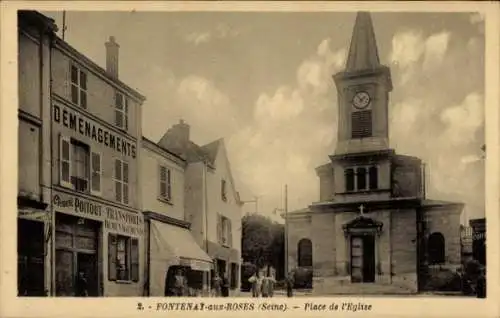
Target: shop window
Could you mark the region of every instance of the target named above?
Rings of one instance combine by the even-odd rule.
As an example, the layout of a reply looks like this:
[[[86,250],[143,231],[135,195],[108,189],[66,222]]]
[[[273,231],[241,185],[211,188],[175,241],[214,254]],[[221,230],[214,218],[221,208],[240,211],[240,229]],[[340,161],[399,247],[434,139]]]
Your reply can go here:
[[[115,183],[115,197],[116,201],[125,204],[129,204],[129,170],[128,163],[119,159],[115,159],[115,173],[114,177]]]
[[[117,92],[115,95],[115,123],[117,127],[126,130],[128,129],[128,99],[121,93]]]
[[[71,101],[75,104],[83,108],[87,108],[87,74],[79,68],[72,64],[71,69]]]
[[[170,202],[172,198],[171,195],[171,170],[168,168],[164,166],[160,166],[160,191],[159,189],[160,194],[160,198]]]
[[[125,281],[132,281],[137,282],[139,279],[139,252],[138,239],[114,234],[109,234],[108,237],[108,279],[114,281],[114,280]]]
[[[90,192],[98,196],[101,192],[101,176],[102,172],[101,163],[101,154],[97,152],[92,151],[88,145],[71,138],[61,137],[60,142],[60,184],[64,186],[80,192]]]
[[[230,278],[230,287],[231,289],[235,289],[239,286],[238,285],[239,268],[238,264],[234,263],[231,263]]]

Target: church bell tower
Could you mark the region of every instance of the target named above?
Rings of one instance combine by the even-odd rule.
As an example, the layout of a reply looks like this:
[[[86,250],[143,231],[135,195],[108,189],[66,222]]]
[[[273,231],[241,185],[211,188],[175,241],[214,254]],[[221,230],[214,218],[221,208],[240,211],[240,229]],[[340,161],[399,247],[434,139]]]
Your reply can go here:
[[[390,69],[386,66],[380,64],[377,46],[371,16],[367,11],[357,13],[345,69],[333,76],[338,94],[338,140],[335,155],[339,155],[389,150],[388,106],[390,93],[392,89],[392,83]]]

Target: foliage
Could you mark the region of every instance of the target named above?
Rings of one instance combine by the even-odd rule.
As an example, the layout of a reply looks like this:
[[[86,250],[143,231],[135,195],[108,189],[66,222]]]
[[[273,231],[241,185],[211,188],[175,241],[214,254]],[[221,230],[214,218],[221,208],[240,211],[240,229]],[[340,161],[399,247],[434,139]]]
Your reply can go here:
[[[253,264],[259,268],[270,265],[278,270],[277,275],[281,277],[284,260],[284,226],[262,215],[256,214],[247,214],[242,219],[242,257],[245,261]]]

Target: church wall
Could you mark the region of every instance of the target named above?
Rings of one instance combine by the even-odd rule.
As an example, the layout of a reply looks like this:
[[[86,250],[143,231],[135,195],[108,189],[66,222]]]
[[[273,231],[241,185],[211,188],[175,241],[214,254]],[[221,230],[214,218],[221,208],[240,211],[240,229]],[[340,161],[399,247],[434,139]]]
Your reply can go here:
[[[422,162],[419,158],[400,155],[393,157],[392,169],[393,197],[422,197]]]
[[[334,172],[332,164],[330,162],[323,165],[317,168],[316,167],[316,172],[319,178],[320,201],[325,201],[332,200],[334,196],[335,191]]]
[[[416,211],[413,209],[407,209],[403,210],[392,210],[391,234],[392,254],[392,271],[393,275],[391,283],[415,289],[417,288],[417,241],[416,218]]]
[[[460,264],[461,260],[460,229],[460,219],[461,209],[454,206],[443,208],[444,207],[436,208],[429,208],[425,211],[426,229],[427,229],[426,233],[429,235],[434,232],[440,232],[445,237],[445,260],[447,264]]]
[[[311,236],[311,217],[300,217],[302,218],[289,219],[288,224],[288,269],[291,270],[297,267],[298,263],[298,243],[301,239],[306,238],[311,239],[313,247],[313,263],[315,256],[314,250],[315,240]]]
[[[335,274],[336,244],[338,232],[335,231],[335,213],[322,213],[320,214],[315,214],[311,216],[311,231],[313,247],[313,264],[314,276],[332,276]]]

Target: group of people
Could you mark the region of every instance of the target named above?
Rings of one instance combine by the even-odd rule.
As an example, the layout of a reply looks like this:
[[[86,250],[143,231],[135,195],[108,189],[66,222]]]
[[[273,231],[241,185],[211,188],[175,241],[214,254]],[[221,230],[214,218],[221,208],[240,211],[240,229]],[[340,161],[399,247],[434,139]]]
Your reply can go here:
[[[251,283],[252,297],[261,297],[265,298],[274,296],[274,293],[276,281],[274,277],[268,273],[267,274],[261,274],[258,270],[247,280]],[[293,296],[293,275],[290,273],[285,280],[288,298]]]
[[[212,283],[212,290],[213,296],[218,297],[229,297],[229,293],[230,285],[229,280],[227,274],[223,274],[221,278],[218,273],[215,273]]]

